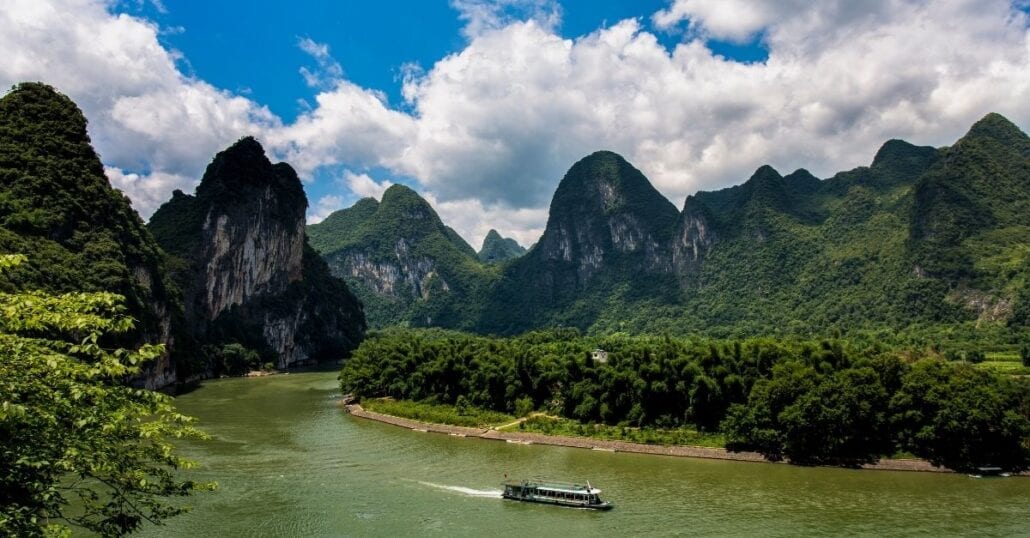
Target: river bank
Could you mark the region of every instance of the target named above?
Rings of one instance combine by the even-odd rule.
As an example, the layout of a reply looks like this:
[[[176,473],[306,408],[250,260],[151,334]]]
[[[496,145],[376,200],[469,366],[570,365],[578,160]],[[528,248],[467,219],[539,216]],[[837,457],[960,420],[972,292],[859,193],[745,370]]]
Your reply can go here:
[[[587,449],[602,451],[620,452],[763,463],[773,463],[757,452],[733,452],[720,448],[677,445],[673,446],[653,445],[629,442],[523,432],[502,431],[490,428],[474,428],[424,422],[388,415],[367,410],[357,403],[350,403],[343,406],[351,415],[421,432],[446,434],[458,437],[469,437],[520,444],[536,444]],[[876,463],[862,465],[861,469],[952,473],[950,469],[933,465],[928,461],[917,459],[883,459]]]

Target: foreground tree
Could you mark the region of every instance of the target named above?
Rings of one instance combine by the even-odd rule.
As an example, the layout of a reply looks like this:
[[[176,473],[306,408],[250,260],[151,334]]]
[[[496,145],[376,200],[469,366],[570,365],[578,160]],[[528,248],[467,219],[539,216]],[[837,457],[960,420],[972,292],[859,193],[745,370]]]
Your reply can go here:
[[[139,528],[145,520],[155,523],[186,510],[181,504],[167,504],[167,497],[187,495],[213,486],[178,479],[177,471],[194,465],[176,455],[170,439],[203,437],[192,425],[193,420],[176,412],[169,396],[124,385],[124,380],[138,371],[138,365],[159,356],[162,347],[148,344],[136,350],[105,349],[104,336],[125,333],[133,327],[133,320],[125,315],[122,297],[108,293],[75,293],[56,296],[33,292],[0,295],[0,535],[68,535],[74,525],[107,536],[125,534]],[[24,261],[22,256],[0,255],[0,273]]]

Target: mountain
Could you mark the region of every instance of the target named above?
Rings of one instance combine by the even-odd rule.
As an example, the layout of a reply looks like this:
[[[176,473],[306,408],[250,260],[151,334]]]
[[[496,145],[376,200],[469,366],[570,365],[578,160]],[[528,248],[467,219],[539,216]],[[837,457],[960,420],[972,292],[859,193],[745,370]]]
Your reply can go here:
[[[343,282],[331,276],[326,264],[307,243],[304,224],[307,199],[295,171],[285,163],[272,164],[257,141],[247,136],[217,155],[207,168],[194,196],[175,191],[171,200],[160,207],[147,225],[160,245],[175,258],[175,277],[184,293],[185,317],[195,341],[209,347],[236,343],[261,353],[264,358],[281,368],[345,356],[362,338],[366,326],[361,305]]]
[[[482,247],[480,251],[477,255],[480,261],[490,264],[499,263],[520,257],[526,253],[526,249],[519,245],[514,239],[508,238],[503,238],[496,230],[491,229],[484,239]]]
[[[474,250],[453,230],[445,225],[429,204],[411,189],[402,185],[393,185],[384,192],[381,203],[369,198],[360,201],[350,208],[334,212],[320,223],[307,226],[313,245],[325,258],[334,274],[344,279],[366,305],[370,326],[378,327],[394,324],[422,326],[440,325],[459,328],[472,328],[482,304],[486,288],[495,277],[495,272],[480,263]]]
[[[602,315],[610,303],[641,306],[649,301],[663,302],[676,296],[667,292],[676,286],[672,271],[671,243],[680,212],[650,184],[641,172],[615,153],[600,151],[586,157],[573,165],[561,181],[552,200],[544,233],[532,250],[506,267],[503,277],[493,291],[479,328],[488,332],[508,333],[551,324],[586,326]]]
[[[181,308],[175,287],[166,272],[164,255],[125,196],[111,187],[88,135],[86,118],[71,99],[42,83],[22,83],[0,99],[0,251],[26,254],[28,262],[0,277],[0,285],[4,290],[39,289],[56,293],[78,291],[109,291],[124,295],[129,315],[137,320],[136,329],[118,345],[138,345],[145,342],[172,345]],[[146,366],[138,382],[150,388],[166,386],[176,380],[176,363],[167,355]]]
[[[579,326],[597,331],[628,329],[642,331],[701,332],[718,335],[785,333],[822,334],[863,330],[896,332],[911,327],[918,333],[963,325],[986,332],[1000,324],[1025,325],[1030,267],[1030,228],[1026,228],[1030,205],[1030,163],[1027,136],[1002,117],[991,113],[951,147],[938,149],[891,139],[880,148],[870,166],[843,172],[821,182],[803,169],[784,176],[768,166],[761,167],[744,184],[713,192],[699,192],[686,200],[673,241],[673,265],[679,284],[677,304],[642,312],[612,304],[603,316]]]
[[[948,300],[976,311],[981,319],[1007,318],[1027,325],[1026,313],[1030,308],[1030,198],[1030,138],[1000,114],[989,114],[971,127],[968,133],[951,147],[942,150],[941,157],[918,181],[914,190],[914,205],[910,225],[909,244],[915,273],[944,282],[949,289]]]
[[[820,179],[802,168],[785,175],[764,165],[738,186],[690,195],[679,211],[661,195],[639,171],[617,154],[603,151],[585,157],[570,168],[555,191],[543,237],[526,254],[502,264],[478,266],[462,246],[453,244],[430,206],[407,188],[403,193],[417,211],[384,220],[374,200],[363,201],[317,225],[333,268],[354,279],[371,311],[390,312],[376,319],[379,325],[404,322],[506,334],[559,324],[594,332],[622,331],[723,336],[774,334],[820,335],[859,332],[935,345],[946,338],[1011,338],[1030,323],[1030,138],[1001,115],[988,114],[951,147],[933,148],[890,139],[876,152],[870,164]],[[410,275],[444,274],[435,260],[445,250],[467,270],[450,272],[443,279],[449,289],[475,289],[450,315],[419,318],[404,310],[417,302],[424,283],[396,292],[392,282],[419,282]],[[427,269],[419,273],[411,251],[435,253],[418,259]],[[483,246],[500,245],[500,234],[491,233]]]

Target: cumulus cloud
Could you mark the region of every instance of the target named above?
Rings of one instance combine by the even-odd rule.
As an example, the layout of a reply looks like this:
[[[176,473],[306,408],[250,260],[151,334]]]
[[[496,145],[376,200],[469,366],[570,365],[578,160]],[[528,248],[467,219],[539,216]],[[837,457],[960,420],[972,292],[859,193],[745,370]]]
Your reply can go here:
[[[0,48],[5,54],[0,66],[0,85],[7,87],[21,81],[41,80],[51,84],[74,99],[87,116],[92,139],[118,186],[127,192],[145,218],[156,206],[155,201],[170,197],[170,189],[187,183],[183,178],[197,178],[214,153],[241,136],[276,126],[279,121],[263,106],[182,74],[175,64],[179,53],[165,49],[158,41],[159,27],[145,20],[123,14],[110,14],[107,2],[83,0],[7,0],[0,12]]]
[[[377,181],[366,174],[358,174],[348,170],[344,174],[341,181],[346,185],[353,194],[360,198],[365,198],[369,197],[381,200],[383,193],[394,183],[388,180]]]
[[[736,0],[730,1],[679,0],[654,18],[667,27],[680,23],[694,26],[683,42],[669,52],[636,20],[628,20],[575,39],[566,39],[533,20],[510,22],[476,34],[467,47],[423,71],[408,71],[402,92],[412,113],[398,113],[365,89],[345,86],[319,96],[326,103],[302,119],[307,131],[339,133],[320,140],[310,153],[303,143],[295,147],[296,156],[317,155],[306,167],[336,162],[345,153],[417,180],[438,202],[475,207],[467,212],[455,210],[456,228],[470,238],[485,232],[490,223],[473,224],[465,215],[479,214],[485,219],[522,208],[538,211],[539,221],[522,229],[540,230],[545,208],[563,172],[578,159],[598,149],[616,150],[636,165],[675,203],[697,190],[719,188],[742,181],[765,162],[787,172],[803,166],[820,176],[868,163],[878,146],[889,138],[907,138],[918,144],[949,144],[980,116],[995,109],[1023,126],[1030,122],[1030,57],[1027,17],[1006,2],[882,0],[861,3]],[[760,31],[770,53],[767,62],[745,65],[715,55],[706,47],[705,38],[746,39]],[[373,139],[383,147],[368,151],[371,141],[346,150],[331,140],[354,144],[368,132],[386,133]]]
[[[307,39],[298,43],[319,65],[318,92],[311,109],[286,126],[258,104],[179,73],[175,53],[160,47],[155,26],[141,19],[107,13],[102,3],[79,0],[10,0],[0,15],[0,84],[41,78],[55,84],[81,103],[91,121],[91,132],[107,166],[125,171],[148,170],[124,188],[144,207],[146,186],[168,190],[167,177],[196,177],[214,152],[244,133],[257,134],[277,158],[288,160],[309,184],[322,166],[354,170],[352,194],[375,193],[385,184],[359,172],[373,168],[417,183],[447,222],[474,243],[491,227],[531,244],[545,224],[547,203],[563,173],[577,160],[598,149],[617,150],[639,168],[675,203],[699,189],[715,189],[740,182],[766,162],[785,172],[803,166],[820,176],[868,163],[881,142],[894,137],[931,145],[949,144],[988,111],[998,111],[1025,128],[1030,122],[1030,20],[1008,0],[891,0],[804,2],[797,0],[675,0],[651,19],[660,30],[685,29],[682,42],[669,51],[635,18],[570,39],[556,33],[561,14],[555,2],[538,0],[453,0],[469,41],[464,48],[423,69],[403,69],[403,108],[390,104],[380,90],[362,87],[334,74],[329,47]],[[706,40],[750,41],[758,35],[769,52],[766,62],[743,64],[712,54]]]
[[[128,173],[118,168],[105,166],[105,172],[112,186],[120,190],[129,197],[135,209],[142,215],[150,215],[169,199],[170,193],[177,189],[189,193],[193,192],[200,181],[196,178],[163,172],[156,172],[144,175],[133,173]]]
[[[328,165],[371,166],[382,164],[395,164],[399,162],[414,132],[416,120],[409,115],[390,109],[382,93],[360,87],[342,79],[333,90],[318,93],[314,108],[300,115],[294,123],[266,132],[265,139],[273,150],[294,166],[303,179],[310,179],[317,168]]]
[[[424,196],[437,212],[443,222],[457,231],[478,251],[490,229],[496,229],[503,237],[511,237],[527,248],[535,242],[543,232],[543,226],[547,218],[547,208],[513,208],[499,204],[484,204],[480,199],[470,198],[443,201],[430,192]]]

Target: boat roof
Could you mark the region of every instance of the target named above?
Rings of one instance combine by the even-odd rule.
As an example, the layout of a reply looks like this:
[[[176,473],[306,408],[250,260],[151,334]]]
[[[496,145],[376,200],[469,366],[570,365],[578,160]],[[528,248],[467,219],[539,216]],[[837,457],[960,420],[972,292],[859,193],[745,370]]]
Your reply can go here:
[[[568,493],[576,493],[597,494],[601,493],[601,490],[587,485],[545,480],[538,480],[533,479],[529,480],[508,480],[504,482],[505,485],[520,486],[530,486],[539,489],[543,489]]]

